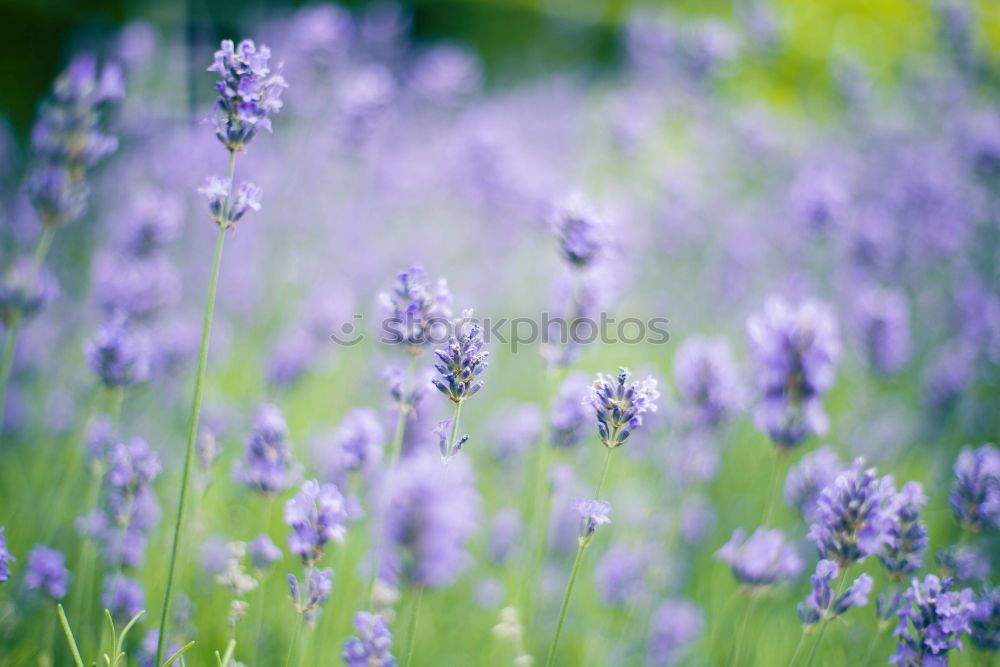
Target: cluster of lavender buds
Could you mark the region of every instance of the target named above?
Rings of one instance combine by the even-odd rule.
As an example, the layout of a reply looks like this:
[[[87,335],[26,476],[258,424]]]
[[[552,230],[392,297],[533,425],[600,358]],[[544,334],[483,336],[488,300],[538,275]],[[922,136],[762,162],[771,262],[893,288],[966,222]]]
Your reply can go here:
[[[894,495],[892,478],[887,476],[880,479],[875,468],[865,469],[863,459],[855,459],[851,467],[841,472],[834,481],[821,492],[816,504],[815,519],[811,525],[808,536],[815,544],[821,557],[837,561],[842,567],[848,564],[861,562],[871,555],[877,553],[893,540],[887,529],[893,522],[892,503]]]
[[[65,558],[62,552],[40,544],[33,547],[28,554],[24,584],[30,590],[38,590],[55,600],[62,600],[67,595],[70,579],[70,573],[65,564]]]
[[[1000,527],[1000,450],[988,444],[975,449],[968,447],[963,448],[956,460],[954,467],[954,479],[949,498],[950,504],[959,522],[973,532],[978,532],[987,526]]]
[[[379,417],[375,411],[367,408],[357,408],[348,412],[334,433],[332,441],[329,445],[337,452],[338,461],[336,466],[339,472],[368,472],[377,467],[382,458],[385,445],[385,433]]]
[[[756,382],[760,397],[755,413],[755,422],[776,444],[786,447],[796,446],[812,434],[824,435],[828,426],[828,420],[821,403],[821,396],[833,386],[836,362],[840,356],[841,348],[833,315],[826,306],[814,301],[806,301],[796,308],[775,297],[766,301],[763,312],[748,319],[747,328],[751,351],[756,366]]]
[[[742,400],[742,390],[738,370],[730,348],[722,339],[692,338],[685,340],[678,350],[675,360],[675,375],[681,399],[692,412],[691,420],[695,425],[714,426],[722,422],[740,407]]]
[[[281,95],[287,85],[280,73],[280,65],[273,73],[268,63],[271,57],[270,49],[262,44],[258,50],[252,40],[244,40],[235,46],[232,40],[223,40],[208,71],[216,72],[221,78],[215,85],[219,97],[214,104],[210,118],[218,138],[230,151],[245,151],[248,144],[262,128],[271,132],[271,115],[279,112],[282,107]]]
[[[568,448],[577,445],[583,438],[589,423],[590,413],[586,399],[590,390],[590,383],[586,376],[581,373],[574,373],[563,381],[553,402],[549,419],[552,444],[557,447]]]
[[[860,574],[847,590],[834,597],[833,582],[840,573],[840,567],[833,561],[823,559],[817,563],[815,574],[810,578],[812,589],[804,601],[797,606],[798,617],[804,625],[813,625],[824,619],[832,618],[842,615],[851,608],[866,605],[873,585],[873,578],[867,574]]]
[[[836,479],[843,466],[834,449],[827,444],[803,456],[799,462],[790,468],[785,481],[783,496],[785,503],[797,509],[802,517],[807,523],[811,523],[816,519],[817,503],[821,492]]]
[[[261,210],[261,203],[262,189],[250,182],[243,181],[237,189],[233,192],[233,183],[231,179],[210,176],[203,187],[199,188],[198,192],[206,197],[209,203],[209,212],[214,222],[223,229],[228,229],[236,224],[250,210],[257,211]]]
[[[468,433],[457,437],[457,423],[454,419],[450,419],[441,420],[436,427],[432,430],[432,434],[438,439],[439,449],[443,462],[447,463],[460,453],[469,438]]]
[[[409,412],[415,411],[430,386],[430,375],[425,382],[420,379],[411,386],[407,386],[405,370],[397,366],[391,366],[386,368],[383,374],[383,378],[393,403],[398,407]]]
[[[893,635],[898,639],[896,649],[888,662],[903,667],[915,667],[919,665],[948,665],[948,652],[954,648],[961,648],[961,635],[970,631],[970,621],[976,606],[973,591],[967,588],[960,591],[951,590],[953,582],[947,578],[942,580],[934,575],[927,575],[922,582],[914,578],[910,587],[903,593],[903,603],[898,612],[898,623]]]
[[[22,321],[30,318],[46,307],[57,296],[58,288],[55,278],[42,266],[38,266],[30,257],[18,257],[7,270],[0,285],[0,322],[6,328],[16,326]]]
[[[970,628],[970,636],[973,644],[980,650],[996,653],[1000,650],[1000,586],[984,586],[977,598],[976,605],[971,615]]]
[[[705,623],[704,613],[697,605],[685,599],[670,599],[663,602],[654,613],[650,627],[647,645],[647,657],[650,664],[658,667],[678,664],[684,651],[700,637],[704,631]]]
[[[52,227],[63,225],[79,217],[85,209],[88,193],[84,180],[88,171],[118,147],[117,139],[101,130],[109,105],[124,96],[124,80],[121,68],[115,63],[105,63],[102,67],[92,54],[81,54],[74,58],[66,70],[56,81],[50,98],[42,107],[39,119],[32,130],[31,143],[38,161],[27,181],[28,195],[43,224]]]
[[[250,488],[265,495],[271,495],[281,492],[296,482],[299,477],[301,468],[292,457],[287,425],[277,406],[269,403],[260,407],[255,415],[247,441],[244,460],[238,462],[235,471],[236,479]]]
[[[981,581],[989,578],[991,570],[990,558],[979,548],[969,545],[950,545],[936,553],[936,560],[946,575],[960,581]]]
[[[862,291],[858,298],[854,315],[854,324],[869,366],[877,372],[886,375],[891,375],[901,370],[909,360],[911,353],[911,346],[908,309],[906,299],[902,292],[881,288],[873,287]]]
[[[151,356],[148,337],[141,331],[132,326],[122,313],[115,313],[107,319],[92,339],[87,342],[84,351],[91,370],[107,388],[122,388],[136,382],[142,382],[149,377]]]
[[[402,345],[412,354],[416,353],[435,338],[437,330],[446,324],[452,315],[451,306],[452,298],[444,279],[440,279],[432,290],[424,271],[420,266],[413,266],[399,273],[391,291],[379,293],[379,303],[385,313],[383,324],[383,330],[392,335],[392,342]]]
[[[391,652],[393,637],[384,618],[380,615],[367,612],[358,612],[354,617],[354,626],[358,636],[350,636],[345,643],[342,654],[342,658],[348,667],[395,667],[396,661]]]
[[[344,498],[334,484],[320,484],[315,480],[306,480],[297,495],[287,501],[284,510],[284,521],[292,530],[288,538],[289,549],[293,554],[298,555],[307,566],[313,566],[322,556],[325,545],[330,541],[343,542],[346,535],[347,510]]]
[[[269,568],[283,556],[282,551],[274,543],[268,535],[261,534],[248,544],[247,549],[250,556],[253,567],[259,571],[263,571]]]
[[[895,494],[889,502],[889,520],[886,526],[887,541],[883,549],[878,555],[879,559],[893,577],[900,578],[905,575],[911,575],[923,566],[923,555],[928,545],[928,532],[926,524],[919,520],[920,508],[928,501],[919,482],[912,481],[905,484],[899,493]]]
[[[4,527],[0,526],[0,582],[4,582],[10,579],[10,564],[17,561],[9,550],[6,541],[4,531]]]
[[[599,218],[592,204],[579,192],[574,192],[555,212],[552,219],[552,226],[556,234],[563,257],[573,267],[579,269],[587,268],[597,259],[607,243],[604,233],[604,223]]]
[[[117,623],[126,622],[142,611],[145,607],[145,595],[141,584],[136,580],[121,573],[114,573],[105,578],[101,599],[101,603],[111,614]]]
[[[462,318],[454,321],[455,333],[449,340],[446,348],[434,350],[438,360],[434,366],[440,377],[432,380],[435,387],[453,402],[460,403],[479,392],[485,383],[478,377],[487,369],[489,352],[483,349],[484,341],[482,328],[472,318],[472,310],[465,310]]]
[[[579,515],[579,543],[582,548],[589,544],[598,527],[611,523],[610,515],[612,506],[606,501],[581,497],[574,500],[571,505],[572,510]]]
[[[290,596],[296,611],[304,616],[307,621],[312,622],[318,617],[320,608],[330,596],[332,589],[333,570],[329,568],[322,569],[308,568],[306,576],[304,591],[294,574],[289,573],[288,578]]]
[[[722,560],[729,564],[733,574],[740,582],[750,586],[765,586],[791,579],[799,575],[803,568],[803,560],[792,543],[788,541],[780,530],[759,528],[748,538],[744,529],[735,530],[729,541],[718,550],[716,555]]]
[[[630,374],[627,368],[621,367],[616,378],[599,373],[591,388],[588,402],[596,412],[599,433],[602,443],[609,448],[619,447],[627,440],[633,430],[642,425],[642,415],[646,412],[656,412],[657,408],[656,401],[660,395],[656,388],[657,381],[649,376],[643,381],[628,382]]]

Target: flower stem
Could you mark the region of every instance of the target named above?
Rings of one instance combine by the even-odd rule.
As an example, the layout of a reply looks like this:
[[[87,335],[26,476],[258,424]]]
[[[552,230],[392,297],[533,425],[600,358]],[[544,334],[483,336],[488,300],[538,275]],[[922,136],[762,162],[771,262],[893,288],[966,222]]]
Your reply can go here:
[[[745,638],[747,627],[750,619],[753,615],[756,607],[757,601],[757,597],[751,597],[744,612],[742,620],[736,636],[733,648],[732,659],[733,664],[737,664],[740,658],[743,642]]]
[[[550,667],[552,665],[567,612],[571,596],[587,544],[581,540],[563,598],[557,623],[557,627],[548,655],[546,662],[546,667]]]
[[[866,667],[871,661],[874,652],[877,646],[883,630],[882,624],[880,622],[876,627],[866,652],[862,667]]]
[[[417,590],[417,595],[408,625],[407,639],[405,653],[405,660],[404,667],[410,667],[413,658],[416,628],[422,605],[422,600],[425,586],[421,584]]]
[[[295,626],[295,628],[288,650],[284,664],[284,667],[288,667],[291,663],[292,658],[298,643],[298,640],[303,626],[305,622],[304,614],[299,614],[299,618]]]
[[[607,477],[612,455],[613,448],[607,448],[607,453],[604,465],[594,498],[595,500],[599,500],[603,490]]]
[[[830,603],[824,613],[816,641],[813,645],[806,663],[806,667],[811,666],[817,651],[821,643],[830,619],[829,611],[833,604],[840,596],[843,590],[847,577],[849,568],[845,566],[836,591],[830,599]]]
[[[805,643],[806,634],[804,630],[800,635],[800,638],[798,642],[790,660],[788,664],[790,666],[794,665],[796,659],[800,653]]]
[[[448,447],[447,451],[448,455],[448,461],[454,454],[454,449],[458,431],[462,405],[462,401],[456,401],[454,415],[452,421]]]
[[[774,458],[768,490],[768,495],[764,510],[762,521],[762,525],[767,525],[771,518],[778,493],[779,480],[781,479],[780,470],[785,450],[778,447],[771,447],[774,451]]]
[[[70,627],[64,611],[62,605],[58,603],[57,608],[58,616],[71,651],[76,667],[84,667],[83,662],[72,631]]]
[[[165,634],[181,533],[190,477],[190,472],[198,431],[198,427],[211,328],[226,228],[220,225],[217,233],[212,267],[207,295],[195,382],[188,436],[170,558],[157,641],[156,664],[161,665],[165,646]],[[228,211],[232,191],[231,186],[235,162],[235,152],[231,151],[226,175],[230,182],[230,194],[224,204],[224,209]]]
[[[12,322],[7,327],[4,335],[4,339],[2,355],[0,359],[0,432],[2,432],[4,416],[5,414],[4,410],[6,403],[7,388],[12,366],[13,356],[18,326],[16,322]]]

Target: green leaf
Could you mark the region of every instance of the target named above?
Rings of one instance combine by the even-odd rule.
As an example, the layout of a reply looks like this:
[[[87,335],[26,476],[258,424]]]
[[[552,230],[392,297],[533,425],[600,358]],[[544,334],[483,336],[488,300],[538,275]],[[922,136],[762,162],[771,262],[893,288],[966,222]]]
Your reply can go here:
[[[192,641],[180,649],[164,663],[163,663],[162,667],[168,667],[177,660],[187,651],[194,646],[195,642],[196,641]]]
[[[66,636],[76,667],[84,667],[82,659],[73,634],[63,608],[61,604],[57,604],[57,611],[61,625]]]

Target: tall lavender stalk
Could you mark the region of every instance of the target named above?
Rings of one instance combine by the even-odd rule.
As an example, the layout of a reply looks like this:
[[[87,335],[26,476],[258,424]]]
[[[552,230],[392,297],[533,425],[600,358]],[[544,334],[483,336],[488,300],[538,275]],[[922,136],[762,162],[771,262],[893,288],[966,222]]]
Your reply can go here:
[[[270,114],[279,112],[282,104],[280,97],[286,84],[282,76],[269,68],[270,50],[262,45],[259,51],[251,40],[244,40],[236,47],[231,40],[224,40],[208,70],[217,72],[222,79],[215,84],[219,97],[212,108],[211,119],[217,136],[229,152],[226,179],[212,178],[200,192],[208,197],[210,212],[218,227],[203,321],[185,457],[165,590],[157,639],[156,664],[161,664],[165,648],[165,635],[186,504],[191,467],[197,436],[209,342],[225,235],[248,210],[259,210],[260,189],[246,181],[235,191],[233,185],[236,153],[245,152],[248,144],[261,129],[271,130]]]

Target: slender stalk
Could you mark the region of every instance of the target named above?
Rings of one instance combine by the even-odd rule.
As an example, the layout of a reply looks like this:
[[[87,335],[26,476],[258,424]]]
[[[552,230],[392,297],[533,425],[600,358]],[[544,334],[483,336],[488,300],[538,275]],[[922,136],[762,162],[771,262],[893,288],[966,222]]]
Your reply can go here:
[[[607,477],[612,456],[613,448],[607,448],[607,453],[601,475],[594,498],[595,500],[599,500],[603,490]]]
[[[757,601],[757,597],[752,597],[744,612],[743,617],[734,642],[731,664],[738,664],[741,653],[743,641],[744,641],[748,624],[756,608]]]
[[[780,472],[781,464],[783,460],[785,449],[778,447],[771,447],[774,451],[774,458],[768,490],[768,495],[762,519],[762,525],[767,525],[771,518],[778,494],[778,488],[781,477]]]
[[[564,623],[572,593],[587,544],[581,541],[577,553],[571,572],[569,580],[562,601],[555,634],[550,648],[546,662],[546,667],[550,667],[553,663],[554,658]]]
[[[870,663],[874,652],[878,644],[884,628],[881,622],[876,627],[868,646],[862,666],[865,667]]]
[[[211,328],[226,228],[220,224],[217,234],[203,322],[188,436],[170,558],[158,634],[156,658],[155,662],[158,666],[162,662],[165,646],[165,637],[174,577],[189,483],[191,467],[198,431],[198,427]],[[223,220],[227,217],[232,190],[232,180],[235,163],[235,152],[231,151],[226,175],[230,182],[230,194],[224,203],[224,211]]]
[[[453,454],[459,426],[462,405],[462,401],[457,401],[455,404],[454,416],[453,416],[447,452],[450,458]]]
[[[405,658],[404,667],[410,667],[412,661],[414,650],[414,644],[416,628],[421,610],[425,585],[420,585],[417,590],[417,595],[408,625],[407,639],[405,651]]]
[[[806,634],[804,630],[800,635],[800,638],[793,653],[791,658],[788,663],[789,667],[793,666],[796,659],[799,655],[805,643]]]
[[[830,604],[824,612],[819,631],[816,641],[813,645],[806,663],[806,667],[811,666],[824,635],[830,620],[829,611],[833,604],[840,596],[845,585],[849,568],[845,567],[839,583],[835,592],[830,599]]]
[[[6,401],[7,389],[12,366],[13,356],[18,326],[16,322],[11,322],[7,327],[5,331],[2,355],[0,359],[0,432],[2,432]]]
[[[299,614],[299,619],[295,626],[292,639],[289,645],[288,651],[284,663],[284,667],[288,667],[291,663],[292,658],[295,651],[302,628],[305,622],[304,614]]]
[[[263,634],[263,609],[266,596],[265,594],[270,578],[270,569],[263,577],[258,588],[256,609],[254,611],[255,619],[254,626],[255,630],[253,638],[254,650],[254,664],[259,664],[259,659],[261,641]],[[264,517],[264,532],[269,535],[273,506],[273,498],[270,494],[264,497],[265,504]]]
[[[36,272],[39,270],[47,255],[51,245],[55,230],[55,225],[46,224],[42,226],[42,231],[37,241],[33,254],[33,265]]]
[[[57,608],[58,616],[71,651],[76,667],[83,667],[83,661],[78,648],[72,631],[70,627],[64,611],[62,605],[58,603]]]

